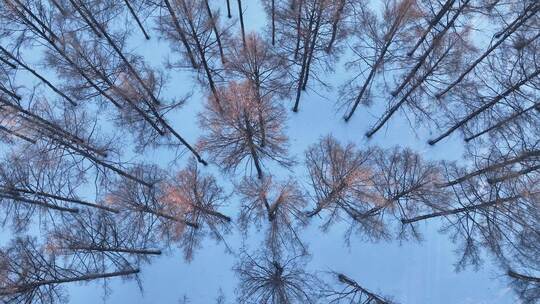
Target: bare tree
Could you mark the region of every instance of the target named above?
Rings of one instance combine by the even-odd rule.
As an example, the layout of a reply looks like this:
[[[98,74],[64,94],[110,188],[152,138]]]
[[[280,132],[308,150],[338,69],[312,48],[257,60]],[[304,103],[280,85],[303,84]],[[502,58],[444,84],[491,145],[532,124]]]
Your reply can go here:
[[[304,303],[317,303],[317,298],[318,288],[321,283],[317,280],[315,276],[305,271],[305,256],[298,256],[276,260],[270,255],[264,253],[260,253],[253,257],[248,254],[244,253],[235,267],[235,271],[239,277],[240,283],[237,292],[237,303],[285,304]]]
[[[0,249],[0,272],[3,276],[0,280],[0,298],[9,303],[67,303],[67,296],[62,288],[64,284],[76,282],[86,282],[117,277],[128,279],[136,277],[140,270],[126,265],[121,269],[105,272],[96,272],[92,269],[79,269],[71,267],[70,261],[62,262],[45,247],[39,245],[34,238],[20,238],[13,241],[9,247]]]
[[[342,220],[344,215],[352,221],[350,230],[354,228],[361,232],[365,232],[368,236],[377,238],[384,235],[384,228],[381,223],[372,217],[362,216],[374,207],[374,203],[378,198],[373,190],[372,177],[372,169],[369,159],[373,151],[361,151],[354,145],[350,143],[344,146],[333,137],[329,136],[322,139],[317,143],[308,148],[305,154],[305,164],[307,168],[312,189],[312,197],[316,205],[314,209],[305,214],[309,217],[313,217],[324,211],[327,215],[322,226],[325,231],[332,224]]]
[[[395,303],[377,294],[370,291],[359,284],[355,281],[344,274],[340,273],[332,273],[332,275],[336,277],[343,287],[339,289],[329,290],[323,292],[324,297],[328,299],[329,303],[354,303],[377,304],[390,304]]]
[[[518,273],[512,270],[508,270],[507,274],[511,281],[512,286],[514,287],[520,298],[524,304],[534,304],[540,297],[540,278]]]
[[[368,105],[372,103],[371,88],[374,84],[378,73],[385,73],[385,67],[389,68],[396,62],[403,59],[402,50],[406,46],[415,27],[415,22],[419,16],[418,9],[414,1],[408,0],[401,1],[384,1],[384,13],[380,21],[375,12],[366,7],[359,7],[360,12],[354,20],[352,32],[355,38],[352,49],[358,57],[346,64],[350,69],[359,69],[361,73],[355,73],[356,75],[343,86],[341,94],[342,102],[348,106],[349,112],[344,116],[345,122],[350,119],[360,103]],[[370,67],[364,68],[360,65],[367,61]],[[360,79],[363,82],[357,83],[356,79]]]
[[[266,246],[273,256],[278,257],[284,252],[305,254],[308,250],[299,235],[299,228],[306,225],[306,221],[303,209],[307,204],[304,194],[297,183],[291,179],[283,182],[276,182],[272,176],[267,176],[262,180],[256,180],[245,178],[239,188],[241,195],[242,205],[239,222],[241,228],[246,235],[249,228],[253,223],[259,231],[263,226],[266,231]],[[266,222],[269,224],[262,224]]]
[[[186,227],[179,245],[183,248],[186,259],[191,261],[195,250],[201,247],[201,243],[204,237],[208,235],[219,241],[223,241],[229,252],[230,249],[225,241],[224,237],[230,230],[231,217],[219,212],[219,208],[225,206],[228,199],[223,190],[218,184],[216,179],[211,175],[203,174],[198,167],[195,160],[191,158],[186,168],[178,172],[174,178],[166,182],[163,196],[161,200],[172,208],[181,208],[185,220],[194,224]]]
[[[265,160],[271,160],[286,167],[291,163],[287,156],[287,138],[284,133],[283,125],[286,115],[283,107],[268,97],[258,100],[251,84],[231,82],[228,87],[219,91],[220,99],[225,102],[219,106],[211,97],[207,102],[205,110],[200,116],[199,124],[207,133],[200,139],[200,145],[203,150],[209,153],[211,159],[227,172],[234,172],[242,164],[255,167],[258,178],[262,180],[264,173],[263,169]],[[264,137],[264,145],[261,143]]]

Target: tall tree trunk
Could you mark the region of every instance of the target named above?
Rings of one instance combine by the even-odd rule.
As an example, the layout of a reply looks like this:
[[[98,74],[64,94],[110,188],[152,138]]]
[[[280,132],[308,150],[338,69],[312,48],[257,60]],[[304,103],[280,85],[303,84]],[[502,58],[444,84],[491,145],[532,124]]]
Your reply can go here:
[[[341,22],[341,18],[344,8],[345,8],[346,0],[339,0],[338,6],[335,13],[333,17],[332,26],[332,30],[330,42],[329,42],[327,47],[326,48],[326,53],[330,53],[334,43],[337,36],[338,28],[340,20]]]
[[[487,57],[498,47],[512,34],[523,24],[531,17],[535,16],[536,12],[540,9],[540,5],[538,5],[530,11],[530,7],[534,4],[531,4],[528,9],[526,9],[524,13],[516,18],[511,24],[511,25],[504,30],[503,35],[500,39],[493,44],[479,57],[462,72],[459,77],[442,91],[436,94],[436,98],[440,98],[451,90],[457,85],[480,63]]]
[[[442,134],[436,138],[428,141],[429,145],[433,145],[445,138],[451,134],[456,130],[461,127],[481,113],[498,103],[499,101],[503,100],[508,96],[514,92],[519,90],[521,86],[525,85],[528,82],[540,74],[540,69],[537,70],[520,81],[516,83],[509,88],[501,94],[498,95],[489,102],[483,105],[459,121]]]
[[[210,6],[208,2],[208,0],[204,0],[205,2],[206,9],[209,17],[211,21],[212,26],[216,39],[216,40],[219,50],[222,63],[225,63],[225,57],[219,32],[217,27],[216,20],[215,20]]]
[[[255,166],[257,173],[258,178],[261,179],[263,178],[263,173],[256,147],[253,140],[253,136],[254,136],[253,132],[246,110],[244,110],[244,121],[246,129],[246,131],[247,143],[250,150],[250,153],[253,159],[253,162]]]
[[[305,0],[299,0],[297,11],[296,22],[296,42],[294,55],[294,59],[297,59],[300,48],[301,39],[302,31],[301,26],[303,1]],[[294,9],[294,4],[292,8]]]
[[[450,45],[445,51],[429,69],[421,78],[417,80],[413,86],[409,89],[405,95],[401,97],[400,101],[390,108],[377,123],[374,127],[373,127],[366,133],[366,137],[370,138],[372,136],[386,124],[386,123],[401,106],[407,101],[410,96],[435,70],[442,61],[447,55],[452,48]]]
[[[10,286],[0,289],[0,296],[6,296],[25,292],[41,286],[52,285],[75,282],[90,281],[99,279],[103,279],[122,276],[127,276],[136,274],[141,271],[138,269],[133,269],[131,270],[127,270],[115,272],[105,273],[93,273],[72,277],[51,279],[47,280],[41,280],[33,282],[17,285]]]
[[[513,197],[501,198],[476,205],[472,205],[460,208],[455,209],[436,212],[407,219],[401,219],[402,224],[407,224],[429,219],[443,216],[447,216],[461,213],[465,212],[476,211],[476,210],[490,207],[500,204],[508,202],[514,201],[520,198],[520,196],[511,196]]]
[[[358,283],[353,280],[345,275],[340,273],[339,275],[338,273],[338,280],[343,283],[359,291],[368,298],[363,303],[369,304],[373,302],[374,300],[374,304],[392,304],[378,295],[372,293],[358,284]]]
[[[84,5],[80,5],[80,9],[77,5],[76,8],[81,14],[86,13],[97,28],[103,35],[109,44],[115,51],[122,60],[130,72],[148,95],[153,102],[157,105],[161,104],[159,100],[155,97],[153,92],[149,88],[143,80],[136,69],[135,69],[131,63],[123,53],[116,43],[103,27],[93,16],[88,9]],[[149,104],[149,107],[153,108],[153,105]]]
[[[146,40],[150,40],[150,37],[146,31],[141,21],[138,17],[136,13],[130,3],[129,0],[124,0],[125,3],[130,13],[135,20],[137,22],[138,26],[145,37]]]
[[[79,199],[66,197],[54,194],[46,193],[46,192],[30,190],[21,188],[14,187],[7,185],[8,186],[1,185],[0,188],[3,191],[10,193],[17,196],[21,194],[18,193],[22,193],[44,197],[51,198],[51,199],[63,201],[81,205],[100,209],[115,213],[121,212],[117,209],[116,209],[101,205],[84,201]]]
[[[245,29],[243,15],[242,2],[241,0],[237,0],[239,12],[239,16],[241,28],[241,31],[242,39],[244,47],[246,46]]]
[[[540,109],[540,102],[539,102],[522,110],[516,112],[510,116],[483,130],[477,133],[465,138],[465,141],[468,142],[491,131],[499,128],[509,122],[513,120],[527,112],[534,109]]]
[[[445,14],[449,11],[453,4],[454,4],[455,0],[447,0],[445,3],[438,12],[430,21],[428,25],[428,26],[412,49],[407,53],[407,56],[411,57],[414,53],[427,37],[428,35],[431,31],[439,22]]]
[[[0,103],[17,111],[22,118],[31,123],[35,124],[40,127],[46,130],[50,133],[49,138],[51,133],[57,136],[63,141],[63,138],[67,138],[67,140],[71,142],[81,146],[90,151],[102,157],[107,157],[107,154],[101,149],[91,146],[84,140],[76,135],[64,130],[63,128],[58,125],[47,120],[31,112],[24,109],[20,106],[16,104],[11,103],[5,100],[0,97]]]
[[[190,18],[187,18],[191,33],[195,42],[203,67],[207,77],[212,94],[221,112],[221,105],[220,100],[215,83],[214,82],[212,74],[206,58],[206,54],[198,37],[196,31],[195,26]],[[181,0],[182,5],[185,12],[189,11],[187,6],[184,0]]]
[[[232,18],[231,11],[230,0],[226,0],[227,8],[227,15],[229,19]]]
[[[426,51],[421,55],[416,64],[410,71],[398,87],[394,91],[390,92],[393,97],[397,96],[403,89],[411,80],[420,68],[431,53],[442,39],[446,33],[454,24],[456,20],[467,6],[470,0],[466,0],[459,8],[443,29],[434,37],[430,45]]]
[[[304,82],[304,79],[306,72],[307,61],[309,52],[309,44],[311,40],[311,29],[313,25],[314,20],[314,16],[311,15],[309,23],[309,33],[307,33],[303,43],[303,51],[302,60],[299,78],[297,88],[295,103],[293,108],[293,112],[298,112],[300,98],[301,96],[302,86]]]
[[[387,40],[381,50],[380,53],[370,71],[367,78],[364,82],[360,91],[356,98],[352,108],[348,114],[344,118],[345,121],[348,122],[354,113],[371,83],[379,67],[381,66],[397,32],[412,3],[406,7],[406,10],[400,13],[399,17],[395,19],[389,31],[385,36]]]
[[[32,144],[36,144],[36,140],[30,138],[22,134],[15,131],[9,129],[5,127],[0,125],[0,131],[2,131],[6,133],[21,139],[26,141]]]
[[[111,252],[124,253],[142,255],[161,255],[163,251],[155,249],[140,249],[134,248],[112,247],[107,247],[89,244],[79,244],[77,245],[71,245],[61,249],[78,250],[88,251],[107,252]]]
[[[66,100],[71,104],[75,106],[78,105],[71,98],[66,95],[45,78],[38,73],[20,60],[18,59],[6,49],[4,47],[0,46],[0,51],[1,51],[12,60],[27,71],[29,72],[44,83],[51,89]]]
[[[0,61],[2,62],[12,69],[16,69],[17,67],[17,66],[10,62],[6,59],[0,56]]]
[[[21,96],[20,96],[4,87],[4,86],[0,84],[0,91],[1,91],[8,95],[12,98],[16,100],[20,100],[22,99]]]
[[[272,46],[275,46],[275,33],[276,29],[275,24],[275,0],[271,0],[271,24],[272,30],[271,28],[272,36]]]
[[[21,202],[45,208],[56,210],[61,212],[78,213],[80,209],[74,208],[63,207],[48,203],[44,201],[29,199],[21,196],[15,195],[9,192],[0,192],[0,198],[12,200]]]
[[[77,3],[73,0],[68,0],[71,4],[74,7],[85,22],[91,29],[98,38],[103,38],[103,34],[101,32],[96,26],[98,26],[98,23],[93,17],[90,13],[86,13],[80,8],[84,6],[83,5],[82,3]]]
[[[507,274],[511,277],[519,280],[526,281],[534,283],[540,284],[540,278],[538,277],[529,276],[517,273],[512,270],[508,270]]]
[[[171,17],[176,30],[180,37],[180,39],[186,50],[186,52],[191,63],[193,68],[197,70],[198,66],[190,46],[187,39],[186,35],[183,30],[180,26],[180,24],[175,12],[170,3],[169,0],[164,0],[165,3]]]
[[[536,165],[518,171],[516,172],[512,172],[500,177],[486,179],[489,184],[494,184],[518,177],[536,171],[540,170],[540,165]]]
[[[313,31],[312,40],[310,45],[308,58],[306,66],[305,73],[304,81],[302,85],[302,90],[306,91],[306,88],[309,77],[311,66],[311,64],[315,49],[318,36],[320,28],[320,26],[322,15],[322,11],[323,7],[321,2],[319,10],[317,13],[317,18],[315,23],[315,27]]]
[[[529,158],[540,157],[540,150],[533,150],[531,151],[526,151],[517,156],[513,158],[509,159],[493,164],[460,177],[452,181],[439,185],[441,187],[446,187],[456,185],[462,182],[471,178],[491,171],[500,169],[512,164],[527,160]]]
[[[196,223],[191,222],[184,219],[180,219],[174,216],[161,212],[162,211],[152,209],[146,206],[140,206],[142,207],[137,206],[134,210],[151,214],[156,215],[154,216],[160,217],[177,222],[186,224],[186,225],[196,229],[200,228],[198,227],[200,226]]]

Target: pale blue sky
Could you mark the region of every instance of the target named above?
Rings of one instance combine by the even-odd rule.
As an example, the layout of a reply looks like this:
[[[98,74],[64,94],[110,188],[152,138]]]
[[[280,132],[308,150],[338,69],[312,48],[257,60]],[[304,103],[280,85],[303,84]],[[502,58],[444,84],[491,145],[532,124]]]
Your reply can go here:
[[[517,301],[513,293],[505,284],[500,269],[488,262],[478,272],[468,269],[459,273],[454,272],[453,265],[457,257],[454,253],[455,248],[446,235],[438,233],[439,222],[435,220],[420,225],[425,238],[422,243],[410,242],[406,243],[392,242],[369,243],[353,238],[349,248],[343,242],[343,227],[337,224],[328,233],[322,233],[314,222],[302,233],[312,255],[308,269],[316,273],[333,270],[345,273],[369,289],[390,296],[399,303],[408,304],[488,304],[511,304]],[[223,289],[229,303],[234,303],[234,290],[238,281],[231,270],[236,260],[234,255],[226,254],[223,245],[207,239],[191,263],[187,263],[178,250],[153,260],[152,264],[143,266],[141,275],[144,294],[139,292],[136,284],[132,281],[110,280],[108,284],[112,292],[106,299],[106,303],[176,303],[185,293],[195,304],[211,303],[216,298],[219,288]],[[384,129],[368,142],[363,134],[382,111],[383,101],[371,108],[360,107],[351,121],[347,124],[342,121],[342,111],[337,111],[334,104],[337,97],[337,90],[333,89],[321,96],[308,91],[302,98],[299,114],[289,113],[288,128],[292,155],[300,160],[305,149],[324,135],[332,134],[343,142],[352,141],[360,147],[375,144],[387,147],[397,145],[411,147],[429,159],[458,159],[462,151],[461,142],[453,138],[433,147],[424,143],[429,136],[428,130],[416,129],[416,135],[401,114],[392,119]],[[200,134],[195,117],[203,103],[202,93],[196,90],[184,108],[167,116],[172,125],[184,135],[193,144]],[[160,65],[169,53],[168,43],[155,39],[153,33],[151,41],[140,40],[133,44],[133,49],[153,65]],[[82,285],[73,284],[69,288],[71,303],[77,304],[102,302],[103,292],[99,282]],[[170,71],[171,78],[166,91],[167,96],[182,96],[194,87],[194,83],[187,73]],[[263,27],[265,17],[258,1],[244,0],[246,27],[250,30]],[[144,156],[165,166],[173,156],[164,150],[154,153],[148,153]],[[219,173],[213,165],[205,170],[216,174],[224,187],[233,191],[230,178]],[[239,249],[242,241],[236,230],[226,239],[233,248]],[[238,199],[234,196],[223,213],[235,215],[239,205]],[[345,72],[341,68],[327,78],[334,84],[339,84],[344,78]],[[304,183],[305,173],[300,165],[290,173]],[[248,246],[255,250],[259,241],[248,241]],[[236,0],[231,0],[234,16],[237,16]],[[287,109],[292,106],[292,102],[286,102]],[[288,174],[279,169],[280,175]]]

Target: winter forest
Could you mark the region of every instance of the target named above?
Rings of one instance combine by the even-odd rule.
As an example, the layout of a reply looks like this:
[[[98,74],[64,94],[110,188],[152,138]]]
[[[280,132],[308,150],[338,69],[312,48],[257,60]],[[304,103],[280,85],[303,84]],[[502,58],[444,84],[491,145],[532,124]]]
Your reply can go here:
[[[0,0],[0,303],[114,303],[395,304],[540,303],[540,2],[536,0]]]

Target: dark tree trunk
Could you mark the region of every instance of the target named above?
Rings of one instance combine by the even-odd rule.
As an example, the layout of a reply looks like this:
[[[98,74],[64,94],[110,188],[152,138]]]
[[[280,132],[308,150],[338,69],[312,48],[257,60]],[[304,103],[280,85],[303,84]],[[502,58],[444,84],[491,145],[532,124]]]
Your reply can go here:
[[[476,205],[473,205],[455,209],[436,212],[407,219],[403,219],[400,221],[404,224],[408,224],[420,221],[443,216],[447,216],[461,213],[465,212],[476,211],[476,210],[490,207],[500,204],[513,201],[520,198],[519,196],[512,196],[512,197],[496,199],[497,200],[490,201]]]
[[[431,19],[426,30],[425,30],[420,38],[415,45],[407,54],[410,58],[414,53],[427,37],[428,35],[431,31],[439,22],[442,18],[450,9],[455,1],[456,0],[447,0],[435,17]]]
[[[454,131],[463,126],[469,121],[474,118],[478,115],[491,107],[496,104],[500,101],[505,99],[507,96],[520,89],[520,87],[524,85],[532,79],[540,74],[540,69],[537,70],[509,88],[505,91],[494,98],[489,102],[483,105],[459,121],[442,134],[436,138],[428,141],[429,145],[433,145],[445,138],[454,132]]]
[[[212,24],[212,26],[216,39],[216,40],[219,50],[222,63],[225,63],[225,57],[219,32],[217,27],[216,20],[215,20],[210,6],[208,2],[208,0],[204,0],[207,12]]]
[[[137,22],[138,26],[145,37],[146,40],[150,40],[150,37],[144,27],[141,21],[138,17],[136,13],[130,3],[129,0],[124,0],[125,3],[130,13],[135,20]]]
[[[244,47],[246,46],[245,29],[243,15],[242,2],[241,0],[237,0],[239,12],[239,16],[241,28],[241,31],[242,39]]]
[[[78,105],[71,98],[66,95],[50,82],[34,70],[17,58],[7,50],[1,46],[0,47],[0,51],[1,51],[12,60],[18,64],[20,66],[29,72],[44,83],[51,89],[66,100],[71,104],[75,106]]]
[[[346,0],[340,0],[332,21],[332,30],[330,42],[326,48],[326,53],[330,53],[331,50],[336,39],[339,26],[339,22],[341,21],[341,17],[344,9],[345,8]]]
[[[139,269],[132,269],[134,270],[129,270],[107,273],[103,273],[87,274],[73,277],[61,278],[46,280],[42,280],[29,283],[2,288],[0,290],[0,296],[4,296],[11,295],[28,291],[38,287],[48,285],[52,285],[75,282],[89,281],[108,278],[133,275],[139,273]]]
[[[187,40],[187,38],[184,32],[180,26],[180,24],[175,12],[170,3],[169,0],[164,0],[165,3],[171,17],[176,30],[180,37],[180,39],[186,50],[186,52],[191,63],[193,68],[197,69],[198,65],[196,61],[190,46]]]

